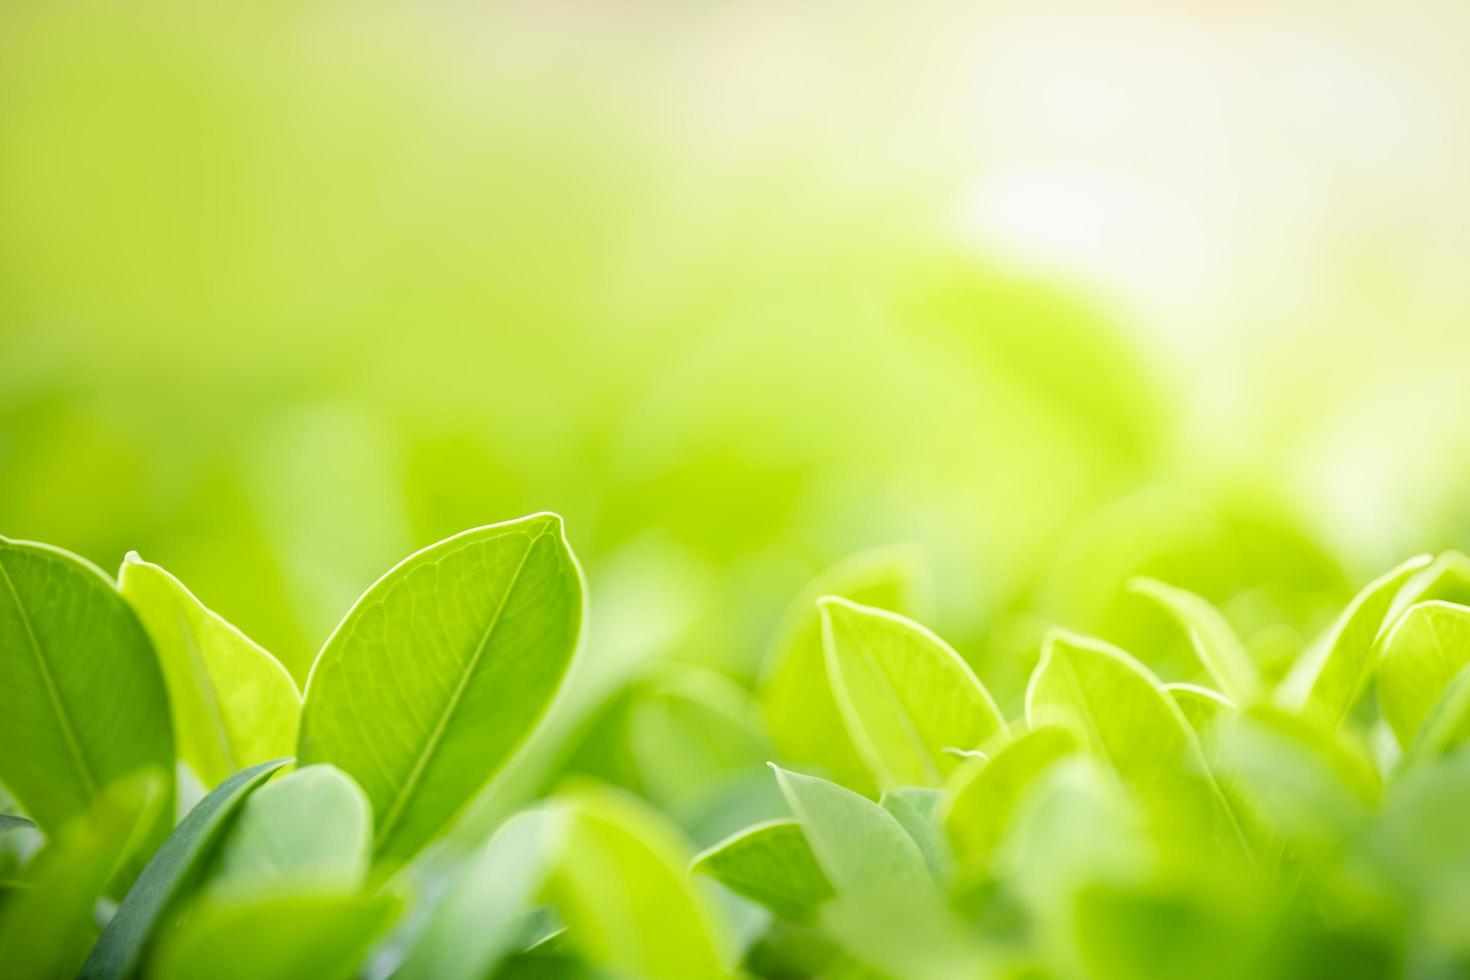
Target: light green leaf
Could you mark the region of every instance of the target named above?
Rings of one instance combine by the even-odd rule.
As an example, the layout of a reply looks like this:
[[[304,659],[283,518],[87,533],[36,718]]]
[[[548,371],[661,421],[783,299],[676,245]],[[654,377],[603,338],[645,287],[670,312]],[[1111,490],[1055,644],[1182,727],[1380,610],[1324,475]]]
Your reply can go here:
[[[693,859],[690,870],[709,875],[733,891],[764,906],[782,918],[797,922],[809,921],[819,907],[833,896],[835,890],[818,864],[799,822],[782,818],[753,825],[703,851]]]
[[[468,859],[433,910],[399,970],[394,973],[395,980],[477,980],[490,976],[505,957],[515,951],[562,840],[567,816],[566,810],[553,806],[523,812],[509,819],[477,854]]]
[[[1411,606],[1394,625],[1382,643],[1377,690],[1380,709],[1401,745],[1407,746],[1448,684],[1470,661],[1470,607],[1439,601],[1431,601]]]
[[[1470,605],[1470,558],[1460,552],[1451,550],[1439,554],[1428,565],[1423,567],[1407,580],[1394,598],[1383,620],[1382,634],[1386,634],[1412,605],[1431,600],[1447,601],[1460,605]]]
[[[1079,735],[1085,747],[1110,765],[1157,819],[1179,829],[1202,831],[1209,837],[1240,840],[1232,818],[1208,772],[1197,739],[1184,716],[1149,671],[1123,651],[1102,642],[1055,630],[1048,638],[1027,692],[1026,708],[1029,725],[1061,724]]]
[[[1276,702],[1289,710],[1311,713],[1334,725],[1341,723],[1356,702],[1374,667],[1373,652],[1391,606],[1404,584],[1432,561],[1427,554],[1410,559],[1371,583],[1357,595],[1339,617],[1329,632],[1302,655],[1276,691]]]
[[[879,802],[900,824],[919,848],[932,875],[938,880],[946,879],[950,869],[950,856],[937,816],[945,795],[940,790],[918,787],[901,787],[884,791]]]
[[[561,519],[548,513],[467,531],[414,554],[389,571],[360,598],[324,646],[308,682],[301,727],[300,756],[303,763],[330,762],[351,775],[363,788],[374,808],[376,856],[396,862],[408,859],[445,827],[529,738],[559,690],[578,643],[585,599],[581,571],[564,537]]]
[[[1447,685],[1419,727],[1417,734],[1406,750],[1400,762],[1400,769],[1407,771],[1438,758],[1470,740],[1470,665],[1460,671]]]
[[[905,548],[889,548],[863,553],[831,567],[807,587],[787,611],[765,665],[759,694],[768,730],[781,756],[791,762],[818,767],[836,780],[861,791],[876,791],[877,787],[851,739],[828,678],[821,622],[816,600],[824,595],[837,595],[862,604],[908,615],[922,615],[921,574],[915,552]]]
[[[1154,600],[1173,616],[1188,634],[1194,650],[1203,665],[1225,694],[1239,704],[1253,703],[1261,695],[1262,685],[1258,670],[1228,622],[1215,606],[1196,594],[1147,578],[1137,578],[1130,583],[1131,590]]]
[[[67,824],[41,849],[25,869],[21,888],[0,907],[0,972],[10,980],[75,976],[96,936],[93,906],[115,875],[145,841],[158,820],[168,783],[160,772],[146,770],[118,780],[100,794],[84,816]]]
[[[0,678],[4,678],[4,709],[0,711],[0,780],[24,810],[50,836],[87,811],[104,787],[139,769],[152,768],[167,774],[165,791],[171,794],[174,753],[166,690],[152,647],[136,617],[104,574],[78,557],[52,547],[0,538]],[[172,805],[166,800],[160,813],[167,813]]]
[[[261,980],[343,980],[354,976],[374,941],[392,925],[402,905],[394,894],[362,895],[309,894],[204,905],[162,946],[150,965],[149,976],[158,980]]]
[[[273,891],[353,892],[361,886],[369,869],[372,835],[372,813],[365,795],[350,777],[332,765],[319,764],[301,768],[269,783],[249,795],[221,845],[210,875],[208,888],[214,898],[238,898]]]
[[[1201,737],[1222,717],[1239,709],[1229,698],[1213,690],[1197,685],[1185,683],[1164,684],[1164,689],[1179,708],[1197,735]]]
[[[119,980],[132,976],[142,964],[147,944],[203,866],[230,820],[250,793],[290,760],[282,759],[262,763],[233,775],[205,796],[183,819],[149,861],[107,925],[79,975],[83,980]]]
[[[565,797],[569,820],[563,849],[557,860],[549,894],[568,928],[567,937],[594,962],[621,974],[657,980],[698,980],[729,977],[724,937],[713,911],[686,872],[690,858],[675,831],[660,815],[618,790],[590,788]]]
[[[1053,725],[1039,725],[1019,734],[988,760],[976,760],[956,772],[951,779],[949,797],[942,816],[945,832],[962,874],[979,875],[985,871],[995,849],[1004,838],[1025,796],[1051,766],[1077,750],[1077,740],[1069,730]]]
[[[277,660],[217,614],[208,609],[170,573],[130,552],[119,571],[119,588],[144,625],[154,645],[167,684],[179,757],[193,770],[207,789],[212,787],[243,767],[293,754],[301,700],[294,681]]]
[[[837,705],[852,740],[880,786],[936,786],[962,762],[945,749],[971,749],[1006,731],[1005,721],[966,661],[929,630],[899,615],[830,596],[819,599],[828,674]]]
[[[11,814],[0,813],[0,833],[12,830],[34,828],[35,826],[34,822],[25,817]]]

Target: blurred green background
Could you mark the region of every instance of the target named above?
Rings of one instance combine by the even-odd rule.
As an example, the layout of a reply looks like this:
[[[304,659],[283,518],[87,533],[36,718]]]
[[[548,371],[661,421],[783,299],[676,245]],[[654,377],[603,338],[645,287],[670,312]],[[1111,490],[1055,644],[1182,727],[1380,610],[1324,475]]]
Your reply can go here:
[[[0,534],[62,544],[113,570],[129,548],[165,565],[304,678],[316,649],[353,598],[404,554],[466,527],[546,509],[561,511],[590,578],[595,639],[753,679],[783,608],[818,571],[848,554],[898,542],[919,546],[933,586],[932,622],[1013,706],[1042,625],[1056,621],[1130,644],[1169,675],[1164,623],[1119,589],[1131,574],[1148,571],[1220,601],[1264,662],[1284,662],[1360,582],[1411,551],[1470,545],[1470,276],[1470,188],[1465,183],[1470,83],[1461,43],[1470,13],[1456,5],[998,4],[672,3],[127,5],[65,1],[0,8]]]

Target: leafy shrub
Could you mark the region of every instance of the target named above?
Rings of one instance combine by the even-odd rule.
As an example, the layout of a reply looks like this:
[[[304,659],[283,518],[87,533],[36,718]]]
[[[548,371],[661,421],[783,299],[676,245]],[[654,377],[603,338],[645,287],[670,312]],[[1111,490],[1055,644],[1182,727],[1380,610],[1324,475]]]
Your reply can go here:
[[[47,546],[0,539],[0,778],[16,812],[0,819],[9,877],[0,893],[0,973],[7,977],[467,977],[571,976],[708,977],[1449,977],[1470,971],[1470,633],[1470,561],[1455,553],[1410,560],[1368,584],[1279,677],[1222,612],[1199,596],[1153,579],[1132,582],[1135,601],[1162,609],[1197,658],[1197,669],[1168,684],[1136,657],[1102,640],[1050,629],[1021,700],[995,697],[960,654],[914,619],[916,561],[898,550],[863,555],[824,574],[790,609],[756,690],[691,665],[621,677],[603,649],[581,651],[587,589],[558,517],[544,514],[467,531],[408,557],[354,604],[318,655],[303,693],[273,657],[204,606],[169,572],[130,554],[116,583],[80,559]]]

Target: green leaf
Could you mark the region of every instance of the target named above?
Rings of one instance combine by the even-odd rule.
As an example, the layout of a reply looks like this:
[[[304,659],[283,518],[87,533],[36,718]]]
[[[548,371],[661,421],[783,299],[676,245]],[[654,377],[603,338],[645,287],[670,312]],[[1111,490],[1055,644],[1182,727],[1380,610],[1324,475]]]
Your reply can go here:
[[[299,751],[302,763],[331,762],[355,778],[373,804],[376,856],[393,861],[407,860],[445,827],[529,738],[559,690],[579,641],[584,605],[583,577],[555,514],[538,515],[464,532],[410,556],[377,581],[353,606],[326,644],[307,683]]]
[[[210,874],[209,892],[217,898],[246,896],[275,891],[353,892],[361,886],[369,869],[372,835],[372,812],[365,795],[352,779],[333,765],[319,764],[301,768],[265,785],[249,795],[219,849]]]
[[[67,824],[41,849],[25,869],[21,888],[0,907],[0,963],[8,979],[75,976],[96,936],[94,905],[108,884],[145,841],[157,823],[168,783],[160,772],[146,770],[118,780],[100,794],[84,816]]]
[[[1258,670],[1228,622],[1215,606],[1196,594],[1148,578],[1138,578],[1129,583],[1132,590],[1157,602],[1174,617],[1188,634],[1194,650],[1203,665],[1225,694],[1239,704],[1253,703],[1261,695],[1262,683]]]
[[[1378,699],[1381,711],[1401,745],[1409,744],[1447,685],[1470,661],[1470,607],[1439,601],[1431,601],[1411,606],[1392,628],[1383,642],[1377,684]]]
[[[899,615],[830,596],[819,599],[828,674],[837,705],[853,742],[880,786],[936,786],[963,761],[944,751],[948,748],[972,749],[1007,729],[992,699],[963,658],[929,630]]]
[[[818,864],[799,822],[782,818],[753,825],[703,851],[693,859],[690,870],[709,875],[733,891],[764,906],[782,918],[795,922],[808,922],[820,906],[834,895],[833,887]]]
[[[1334,725],[1341,723],[1357,701],[1374,666],[1373,652],[1391,605],[1405,584],[1432,561],[1427,554],[1410,559],[1366,586],[1350,603],[1327,634],[1299,658],[1276,692],[1276,702],[1289,710],[1311,713]]]
[[[1400,768],[1407,771],[1446,754],[1470,740],[1470,665],[1460,671],[1447,685],[1419,727],[1417,734],[1406,750],[1400,763]]]
[[[889,812],[900,824],[919,848],[932,875],[938,880],[943,880],[950,871],[950,856],[937,817],[945,794],[940,790],[918,787],[901,787],[884,791],[879,801],[881,807]]]
[[[855,746],[834,697],[828,676],[820,615],[815,601],[824,595],[837,595],[865,605],[910,615],[922,614],[920,569],[913,550],[889,547],[854,556],[828,569],[806,588],[787,611],[765,664],[759,695],[768,730],[782,757],[792,762],[817,767],[841,783],[866,792],[878,789]]]
[[[1027,691],[1026,708],[1029,725],[1059,724],[1079,735],[1085,747],[1110,765],[1157,819],[1179,829],[1199,830],[1222,840],[1239,837],[1232,818],[1209,774],[1196,737],[1183,714],[1149,671],[1129,655],[1108,644],[1056,630],[1049,636]]]
[[[360,895],[310,894],[203,905],[160,949],[150,965],[149,976],[158,980],[196,980],[205,976],[214,980],[343,980],[354,976],[374,941],[389,928],[399,913],[401,902],[394,894]]]
[[[217,614],[208,609],[171,574],[129,552],[119,573],[119,588],[144,625],[157,653],[168,689],[179,756],[209,789],[243,767],[293,754],[301,700],[294,681],[277,660]]]
[[[696,980],[731,976],[725,964],[725,941],[712,910],[687,874],[689,857],[674,829],[659,814],[617,790],[590,788],[565,797],[569,820],[563,849],[555,867],[549,896],[568,927],[568,938],[593,962],[620,974],[659,980]]]
[[[524,812],[509,819],[477,854],[468,859],[433,910],[400,969],[394,973],[395,980],[477,980],[490,976],[521,939],[529,915],[551,869],[551,863],[562,842],[567,816],[566,810],[553,806]]]
[[[0,834],[11,830],[33,828],[35,827],[34,822],[25,817],[17,815],[0,813]]]
[[[146,947],[174,904],[192,884],[230,820],[250,793],[290,760],[282,759],[262,763],[236,773],[205,796],[181,821],[150,860],[104,930],[78,976],[90,980],[118,980],[132,976],[142,964]]]
[[[975,760],[953,774],[948,800],[942,818],[946,835],[962,874],[979,875],[985,871],[995,849],[1005,837],[1024,798],[1040,777],[1054,764],[1077,750],[1077,739],[1068,729],[1052,725],[1039,725],[1019,734],[988,760]]]
[[[1201,737],[1222,717],[1238,710],[1237,706],[1228,698],[1213,690],[1197,685],[1185,683],[1164,684],[1163,688],[1179,708],[1197,735]]]
[[[166,774],[171,794],[174,754],[166,690],[151,644],[135,616],[104,574],[78,557],[52,547],[0,538],[0,677],[4,678],[4,710],[0,712],[0,781],[48,836],[87,811],[102,789],[127,774],[151,767]],[[166,800],[160,812],[167,813],[172,806]]]

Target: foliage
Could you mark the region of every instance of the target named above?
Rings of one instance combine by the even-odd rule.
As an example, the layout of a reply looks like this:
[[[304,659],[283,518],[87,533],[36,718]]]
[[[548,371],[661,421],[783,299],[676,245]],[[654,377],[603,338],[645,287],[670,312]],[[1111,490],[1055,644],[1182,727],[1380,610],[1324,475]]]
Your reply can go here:
[[[317,657],[297,733],[295,690],[277,664],[162,571],[130,557],[119,585],[59,549],[6,541],[3,654],[27,684],[14,686],[4,786],[15,804],[0,833],[45,835],[0,896],[0,956],[6,976],[511,977],[532,974],[682,978],[747,976],[1125,978],[1337,975],[1439,977],[1470,969],[1470,629],[1458,554],[1412,560],[1364,587],[1275,685],[1227,614],[1195,593],[1157,581],[1119,582],[1164,607],[1198,662],[1167,684],[1145,660],[1110,643],[1056,628],[1045,634],[1019,710],[1004,713],[963,656],[920,623],[871,602],[899,605],[914,568],[889,553],[863,557],[818,577],[780,630],[767,679],[802,670],[803,684],[768,679],[756,694],[700,668],[670,664],[603,693],[603,708],[576,725],[561,717],[580,676],[584,584],[559,518],[545,514],[465,532],[410,556],[367,590]],[[527,757],[540,760],[535,786],[488,837],[476,840],[462,826]],[[173,767],[191,768],[207,790],[172,826]],[[286,742],[300,759],[242,763],[265,746]],[[847,741],[824,743],[802,720],[841,727]],[[173,725],[116,722],[146,709]]]

